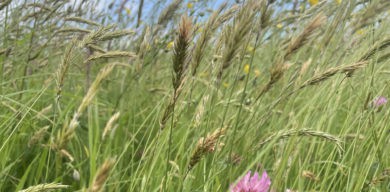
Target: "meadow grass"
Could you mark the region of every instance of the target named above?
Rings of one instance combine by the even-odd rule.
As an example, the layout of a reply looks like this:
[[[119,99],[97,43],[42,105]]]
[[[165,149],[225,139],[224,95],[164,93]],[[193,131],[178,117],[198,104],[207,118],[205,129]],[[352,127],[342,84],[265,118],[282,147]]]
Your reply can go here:
[[[142,192],[163,191],[230,191],[230,186],[249,171],[267,172],[271,180],[271,191],[390,191],[390,103],[378,105],[374,100],[380,96],[389,97],[390,49],[390,0],[263,0],[227,1],[210,9],[214,2],[206,1],[169,0],[163,1],[115,1],[108,3],[93,1],[7,0],[0,3],[0,191],[138,191]]]

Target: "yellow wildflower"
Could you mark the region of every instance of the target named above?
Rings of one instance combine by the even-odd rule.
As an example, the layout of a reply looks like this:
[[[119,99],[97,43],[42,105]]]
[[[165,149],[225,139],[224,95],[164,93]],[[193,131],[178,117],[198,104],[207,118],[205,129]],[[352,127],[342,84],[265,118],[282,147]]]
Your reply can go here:
[[[201,77],[208,77],[209,75],[210,74],[206,71],[204,72],[202,72],[198,75]]]
[[[280,23],[279,23],[275,26],[280,29],[284,26]]]
[[[146,46],[146,50],[148,51],[152,48],[151,47],[148,43]]]
[[[337,4],[341,4],[342,2],[342,0],[335,0]]]
[[[224,81],[222,85],[224,86],[222,87],[228,88],[229,87],[229,83],[225,82]]]
[[[246,50],[248,52],[253,52],[254,51],[254,47],[253,47],[249,45]]]
[[[192,9],[193,8],[193,4],[189,2],[187,5],[188,10],[189,9]]]
[[[319,0],[308,0],[309,4],[312,6],[317,5],[319,2]]]
[[[260,70],[256,69],[254,70],[255,76],[255,77],[259,77],[260,75]]]
[[[250,65],[249,64],[245,64],[244,69],[243,69],[245,74],[249,74],[250,69]]]
[[[172,49],[174,45],[174,41],[172,41],[168,43],[166,47],[168,49]]]
[[[356,34],[360,35],[364,35],[366,33],[365,29],[360,29],[356,31]]]
[[[125,10],[127,14],[127,15],[131,15],[131,10],[129,8],[125,8]]]

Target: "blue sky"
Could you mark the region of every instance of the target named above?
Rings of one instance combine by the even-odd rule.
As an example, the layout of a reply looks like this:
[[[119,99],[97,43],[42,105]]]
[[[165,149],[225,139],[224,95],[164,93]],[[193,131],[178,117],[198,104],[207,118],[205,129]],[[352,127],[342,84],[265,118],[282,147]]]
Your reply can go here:
[[[146,13],[154,13],[153,17],[158,17],[159,13],[163,10],[169,5],[172,0],[144,0],[143,15],[142,19],[148,22],[148,19],[152,19]],[[218,8],[223,2],[227,2],[232,3],[236,0],[185,0],[181,7],[185,9],[187,4],[191,2],[194,6],[194,10],[199,10],[212,9],[214,10]],[[117,10],[118,8],[124,0],[96,0],[96,10],[101,11],[108,11],[108,5],[114,2],[114,6],[113,10]],[[135,17],[138,11],[139,0],[127,0],[124,6],[126,10],[130,10],[131,16]],[[70,0],[71,5],[75,4],[79,4],[82,0]],[[118,16],[114,12],[112,15],[114,20]],[[204,6],[204,3],[207,2],[208,5]],[[157,3],[161,6],[156,7]]]
[[[139,0],[92,0],[87,2],[96,4],[95,8],[97,11],[101,11],[108,12],[108,5],[114,2],[114,7],[112,17],[113,20],[116,20],[118,14],[114,12],[123,1],[127,1],[124,7],[131,11],[131,17],[136,17],[138,10]],[[166,8],[172,0],[144,0],[143,18],[141,18],[147,22],[148,18],[147,12],[149,14],[154,6],[153,14],[157,18],[160,12]],[[218,8],[220,4],[226,1],[232,3],[236,0],[184,0],[184,3],[182,4],[182,8],[186,8],[187,3],[191,2],[194,6],[194,10],[198,10],[212,9],[214,10]],[[76,5],[76,8],[82,0],[69,0],[68,6]],[[24,1],[20,0],[14,0],[11,5],[19,5]],[[0,13],[0,22],[4,16],[5,12]],[[159,3],[161,6],[156,9],[155,5]],[[207,2],[207,6],[205,8],[203,5],[204,2]],[[27,0],[32,2],[36,0]],[[133,24],[130,23],[129,26]]]
[[[97,9],[102,10],[106,9],[106,8],[109,4],[113,2],[117,5],[121,4],[124,0],[97,0]],[[172,0],[145,0],[144,3],[144,8],[146,11],[151,7],[157,3],[166,2],[165,5],[169,4]],[[234,0],[206,0],[203,2],[207,2],[209,4],[208,8],[216,9],[221,3],[226,2],[234,2]],[[125,7],[126,7],[132,10],[136,11],[138,7],[139,0],[127,0]],[[197,1],[203,1],[201,0],[184,0],[184,4],[186,4],[190,2],[194,4],[194,5],[199,4]],[[71,5],[72,4],[76,2],[76,4],[80,2],[82,0],[70,0]]]

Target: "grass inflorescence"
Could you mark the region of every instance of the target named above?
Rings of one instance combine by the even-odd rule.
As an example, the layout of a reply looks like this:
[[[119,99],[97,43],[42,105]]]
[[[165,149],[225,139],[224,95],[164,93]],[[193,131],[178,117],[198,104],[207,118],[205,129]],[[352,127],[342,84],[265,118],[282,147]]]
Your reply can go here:
[[[220,191],[253,190],[263,187],[264,191],[390,191],[390,174],[389,89],[390,59],[390,4],[388,0],[281,0],[209,1],[205,0],[129,1],[61,1],[5,0],[0,3],[0,191]]]

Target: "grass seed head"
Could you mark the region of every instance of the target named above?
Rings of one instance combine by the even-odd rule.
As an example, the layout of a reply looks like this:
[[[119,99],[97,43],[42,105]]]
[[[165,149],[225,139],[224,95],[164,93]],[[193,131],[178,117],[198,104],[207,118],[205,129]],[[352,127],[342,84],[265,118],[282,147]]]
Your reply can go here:
[[[118,119],[120,115],[120,112],[118,112],[113,115],[111,117],[106,124],[105,128],[103,129],[102,138],[103,139],[105,138],[108,133],[109,132],[113,129],[114,125],[114,124]]]
[[[27,189],[21,190],[18,192],[39,192],[48,191],[59,190],[66,189],[70,187],[69,185],[65,185],[58,183],[46,183],[44,184],[40,184],[33,186],[28,187]]]
[[[174,75],[173,73],[173,78],[172,80],[174,89],[177,90],[182,83],[183,79],[184,81],[184,76],[187,71],[188,63],[190,61],[189,48],[192,36],[192,23],[190,19],[185,15],[181,18],[181,21],[179,26],[178,35],[175,40],[174,45],[173,67]]]
[[[89,189],[88,188],[88,192],[98,192],[102,191],[105,183],[113,166],[114,166],[115,160],[113,159],[107,159],[101,166],[97,172],[93,181]]]
[[[220,128],[222,129],[218,129],[212,133],[207,135],[206,138],[201,137],[198,141],[194,151],[190,159],[190,161],[188,167],[188,171],[189,171],[200,161],[203,156],[209,153],[212,153],[222,145],[217,145],[218,140],[224,135],[225,135],[227,128]]]

